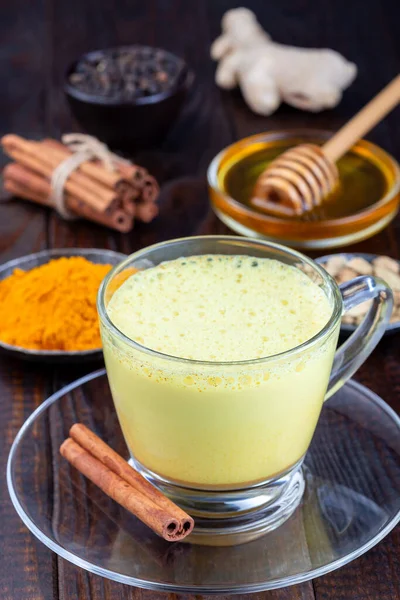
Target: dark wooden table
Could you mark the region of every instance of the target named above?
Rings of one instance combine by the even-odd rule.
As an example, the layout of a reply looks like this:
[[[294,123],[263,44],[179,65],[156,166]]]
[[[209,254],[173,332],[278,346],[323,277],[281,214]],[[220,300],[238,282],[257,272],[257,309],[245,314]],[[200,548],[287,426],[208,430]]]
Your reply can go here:
[[[68,63],[79,54],[90,49],[134,42],[157,45],[182,55],[197,73],[197,84],[182,117],[163,145],[156,150],[135,155],[137,160],[150,168],[163,184],[161,196],[161,215],[154,224],[137,226],[131,234],[121,235],[85,222],[66,223],[48,211],[20,201],[0,205],[0,256],[3,261],[42,249],[74,246],[109,248],[129,252],[158,241],[179,236],[209,233],[228,233],[209,208],[205,176],[206,167],[216,152],[239,137],[275,128],[303,126],[335,129],[399,72],[399,38],[400,6],[396,0],[318,0],[244,1],[245,5],[254,10],[273,38],[281,42],[307,46],[325,46],[335,48],[359,66],[359,76],[337,109],[316,115],[304,113],[285,107],[269,118],[256,117],[247,109],[239,94],[221,93],[213,83],[214,66],[209,58],[209,45],[219,32],[221,15],[233,4],[226,0],[194,0],[102,1],[13,0],[1,3],[1,61],[0,130],[35,137],[75,130],[62,91],[63,73]],[[0,600],[124,600],[141,597],[153,600],[163,595],[131,588],[91,575],[59,558],[33,537],[18,518],[10,502],[5,483],[5,466],[10,445],[25,418],[54,390],[83,373],[82,369],[60,369],[17,362],[2,357],[0,363]],[[383,542],[350,565],[316,580],[294,587],[257,595],[264,599],[400,599],[400,531],[397,527]],[[385,339],[355,377],[382,396],[393,408],[400,410],[400,367],[399,336]],[[357,250],[389,254],[400,259],[400,222],[400,217],[382,233],[357,246]],[[400,159],[400,117],[397,109],[369,137]]]

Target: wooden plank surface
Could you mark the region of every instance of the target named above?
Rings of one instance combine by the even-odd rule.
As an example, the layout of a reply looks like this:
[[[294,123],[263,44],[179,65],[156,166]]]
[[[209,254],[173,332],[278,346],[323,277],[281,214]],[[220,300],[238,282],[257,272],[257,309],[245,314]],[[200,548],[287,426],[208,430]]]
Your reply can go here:
[[[184,57],[196,72],[196,84],[183,113],[165,142],[156,150],[139,153],[134,157],[150,169],[163,184],[160,217],[151,225],[138,225],[130,235],[114,234],[92,224],[78,222],[66,223],[46,210],[23,203],[0,204],[0,260],[5,261],[46,247],[93,246],[130,252],[157,241],[185,235],[229,232],[209,210],[205,172],[209,161],[222,148],[239,137],[274,128],[312,127],[334,129],[342,123],[400,70],[398,27],[400,11],[397,0],[336,1],[284,0],[279,2],[247,1],[242,3],[257,13],[263,25],[277,41],[308,46],[327,46],[339,50],[359,66],[359,76],[337,109],[314,115],[283,107],[270,118],[257,117],[248,110],[239,94],[218,91],[213,82],[214,66],[209,58],[209,45],[220,30],[221,15],[233,4],[228,0],[156,0],[128,2],[34,0],[29,3],[16,0],[3,4],[0,23],[3,92],[0,99],[0,133],[12,131],[28,136],[57,135],[77,128],[70,116],[62,90],[63,74],[69,62],[82,52],[95,48],[130,43],[146,43],[164,47]],[[2,600],[161,600],[165,595],[127,587],[89,574],[55,556],[27,531],[12,508],[5,485],[5,467],[8,450],[17,431],[31,411],[53,390],[82,374],[82,369],[56,369],[13,362],[2,358],[0,365],[0,552],[3,558],[0,567],[0,596]],[[252,596],[254,600],[377,599],[389,600],[400,597],[400,533],[397,529],[378,546],[349,566],[303,585]],[[386,338],[357,375],[358,380],[378,393],[399,412],[400,408],[400,368],[398,337]],[[387,253],[400,258],[400,221],[399,217],[384,232],[356,246],[361,251]],[[397,110],[369,136],[400,160],[400,120]],[[170,594],[171,599],[188,600],[188,596]]]
[[[46,369],[22,365],[2,357],[0,363],[0,551],[2,557],[0,569],[0,597],[5,600],[17,598],[33,598],[37,600],[46,600],[54,597],[54,569],[57,563],[56,557],[29,533],[17,516],[9,499],[5,478],[7,457],[10,446],[22,423],[50,391],[52,384]],[[42,135],[46,130],[46,104],[49,90],[48,79],[48,69],[45,45],[48,41],[46,23],[46,8],[44,0],[33,0],[27,7],[22,0],[2,5],[0,24],[2,73],[2,84],[7,92],[0,95],[0,128],[2,132],[13,131],[32,136]],[[32,206],[13,203],[0,206],[0,248],[2,261],[46,248],[46,214]],[[2,156],[1,165],[5,162]]]

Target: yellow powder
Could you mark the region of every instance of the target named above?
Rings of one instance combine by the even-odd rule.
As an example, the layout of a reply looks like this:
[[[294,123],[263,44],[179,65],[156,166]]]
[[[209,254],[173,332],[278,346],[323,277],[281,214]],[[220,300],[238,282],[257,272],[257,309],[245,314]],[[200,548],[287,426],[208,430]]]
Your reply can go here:
[[[112,266],[108,264],[95,264],[81,257],[55,259],[46,264],[28,271],[16,269],[12,275],[0,282],[0,341],[28,349],[73,351],[100,348],[101,344],[96,306],[96,297],[100,283]]]

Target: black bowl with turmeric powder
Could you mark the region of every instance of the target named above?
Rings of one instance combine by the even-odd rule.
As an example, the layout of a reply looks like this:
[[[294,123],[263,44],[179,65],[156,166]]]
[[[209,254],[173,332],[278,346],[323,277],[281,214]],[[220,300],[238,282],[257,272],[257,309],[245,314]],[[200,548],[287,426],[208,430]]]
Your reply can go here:
[[[96,306],[97,291],[102,279],[111,268],[125,258],[123,254],[109,250],[97,249],[78,249],[68,249],[46,250],[9,261],[0,267],[0,306],[2,317],[0,324],[0,350],[21,359],[49,362],[76,362],[102,360],[102,353]]]

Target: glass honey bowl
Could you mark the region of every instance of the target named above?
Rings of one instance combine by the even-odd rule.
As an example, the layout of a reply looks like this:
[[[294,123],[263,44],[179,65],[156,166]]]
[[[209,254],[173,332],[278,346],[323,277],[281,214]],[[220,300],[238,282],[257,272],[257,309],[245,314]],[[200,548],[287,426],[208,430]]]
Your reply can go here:
[[[372,236],[385,227],[396,215],[399,203],[400,177],[400,167],[394,158],[378,146],[362,139],[338,161],[340,184],[336,193],[321,206],[300,217],[280,217],[269,215],[251,206],[250,199],[257,178],[273,159],[286,150],[301,143],[313,143],[321,145],[331,136],[332,132],[311,130],[273,131],[244,138],[222,150],[213,160],[208,169],[208,181],[211,204],[218,217],[231,229],[242,235],[275,241],[298,248],[321,249],[338,247],[357,242]]]

